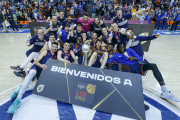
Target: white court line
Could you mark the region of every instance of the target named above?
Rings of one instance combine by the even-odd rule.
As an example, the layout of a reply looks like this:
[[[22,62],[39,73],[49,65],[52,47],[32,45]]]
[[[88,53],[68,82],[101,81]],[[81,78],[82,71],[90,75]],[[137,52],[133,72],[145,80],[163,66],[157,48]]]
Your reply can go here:
[[[13,89],[22,84],[23,83],[19,84],[11,88],[7,89],[7,90],[0,93],[0,95],[1,95]]]
[[[157,96],[150,92],[144,89],[143,90],[143,94],[149,97],[157,102],[162,105],[169,109],[169,110],[173,112],[180,117],[180,110],[172,105],[166,101]],[[150,104],[152,105],[151,102]]]

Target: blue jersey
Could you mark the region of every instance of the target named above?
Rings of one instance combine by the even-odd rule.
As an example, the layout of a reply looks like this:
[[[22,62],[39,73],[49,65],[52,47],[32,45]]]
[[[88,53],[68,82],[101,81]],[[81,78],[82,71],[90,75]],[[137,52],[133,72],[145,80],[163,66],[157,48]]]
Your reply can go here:
[[[71,57],[70,52],[71,51],[70,49],[67,53],[63,51],[65,50],[61,49],[62,53],[61,57],[66,60],[70,60],[70,55]]]
[[[57,17],[58,21],[62,22],[63,21],[67,18],[64,17],[62,20],[60,17],[61,16]]]
[[[43,47],[46,41],[48,42],[49,41],[49,37],[45,35],[44,34],[44,39],[42,40],[41,41],[38,37],[38,35],[33,36],[30,40],[30,44],[33,45],[33,52],[39,52]]]
[[[129,19],[132,18],[132,13],[127,13],[129,14],[122,14],[122,18],[120,19],[117,17],[115,18],[113,22],[116,22],[117,23],[119,28],[128,28],[129,27],[128,22]]]
[[[147,41],[152,40],[156,38],[155,35],[151,35],[153,36],[136,36],[136,37],[133,42],[132,41],[131,47],[139,56],[143,56],[144,55],[144,51],[142,45],[141,46],[141,41]]]
[[[111,58],[107,61],[107,65],[109,63],[114,63],[114,61],[117,61],[117,65],[119,63],[127,65],[131,64],[135,63],[133,64],[137,63],[139,63],[137,62],[142,60],[141,59],[139,56],[133,49],[129,48],[128,49],[127,48],[125,52],[127,52],[128,56],[136,57],[138,60],[138,61],[134,60],[132,61],[131,62],[128,58],[127,60],[128,57],[123,54],[118,53],[120,52],[117,53]]]
[[[107,41],[109,37],[110,33],[110,32],[109,30],[107,35],[108,36],[106,36],[102,34],[103,42],[107,44]]]
[[[53,55],[51,51],[52,50],[47,50],[47,52],[46,56],[45,56],[38,62],[41,64],[46,64],[46,63],[48,59],[52,59],[56,60],[57,58],[57,54],[55,54]],[[34,64],[31,68],[31,69],[35,69],[37,72],[35,78],[34,76],[32,80],[34,81],[36,76],[37,78],[38,79],[42,71],[42,68],[38,66],[37,66]]]
[[[119,28],[117,32],[114,32],[113,31],[113,36],[116,41],[114,42],[118,43],[122,41],[122,37],[121,33],[118,32],[119,30]]]
[[[74,33],[73,31],[74,36],[69,38],[71,39],[71,42],[76,43],[76,40],[77,36],[82,36],[82,32],[83,34],[82,30],[79,34],[76,29],[75,31],[74,29]],[[91,35],[87,33],[87,39],[92,39]]]
[[[157,20],[160,20],[161,19],[161,15],[163,14],[159,13],[157,15]]]
[[[91,44],[92,47],[96,48],[96,45],[97,41],[93,42],[95,41],[92,41]]]
[[[72,19],[70,22],[66,20],[62,21],[62,23],[65,27],[65,23],[66,25],[68,23],[71,27],[74,23],[75,25],[79,19],[79,18],[75,19]]]
[[[92,66],[93,67],[98,67],[98,69],[101,65],[101,61],[102,63],[101,59],[102,55],[97,55],[97,57],[94,62]],[[94,48],[98,51],[102,51],[102,49],[101,48],[97,49],[99,48]]]
[[[58,21],[56,25],[52,24],[53,28],[52,27],[52,31],[50,29],[49,33],[52,32],[56,32],[55,33],[57,32],[59,27],[62,26],[63,26],[63,24],[59,22]],[[51,23],[49,23],[46,29],[49,29],[51,25],[49,24]]]
[[[60,31],[62,32],[61,38],[60,38],[63,43],[65,43],[66,39],[67,41],[67,37],[69,33],[70,32],[66,32],[65,29]],[[56,37],[60,34],[58,33],[56,33],[55,38],[58,38]]]
[[[74,43],[71,48],[72,51],[74,52],[75,56],[79,56],[81,52],[82,48],[82,45],[76,46],[76,43]]]
[[[101,24],[103,25],[97,26],[95,22],[93,24],[92,22],[92,26],[93,26],[95,30],[95,34],[96,32],[98,37],[100,37],[101,34],[102,36],[102,30],[100,30],[104,27],[107,27],[105,23]]]
[[[107,67],[107,69],[114,70],[118,70],[118,65],[116,61],[114,61],[114,63],[111,67]],[[117,53],[114,52],[108,52],[108,59],[110,59]]]

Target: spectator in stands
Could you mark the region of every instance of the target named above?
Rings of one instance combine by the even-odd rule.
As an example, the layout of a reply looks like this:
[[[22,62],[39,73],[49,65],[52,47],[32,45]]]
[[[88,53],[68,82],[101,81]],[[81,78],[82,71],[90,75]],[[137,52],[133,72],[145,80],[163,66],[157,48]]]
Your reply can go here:
[[[157,28],[158,31],[159,27],[161,27],[161,23],[160,22],[162,15],[161,11],[160,9],[156,17],[157,18],[156,21],[155,26],[155,30]]]
[[[75,12],[75,18],[78,18],[79,10],[77,6],[76,5]]]
[[[128,7],[126,3],[124,6],[125,11],[125,15],[127,13],[128,9]]]
[[[172,30],[176,31],[177,27],[180,22],[180,11],[178,11],[178,13],[174,20],[174,22],[170,30],[171,32]]]
[[[92,18],[95,18],[96,9],[93,5],[92,12]]]
[[[131,13],[135,13],[136,11],[136,7],[133,7],[132,11],[131,9]],[[132,16],[132,20],[134,20],[134,16]]]
[[[8,32],[7,27],[5,23],[6,18],[5,13],[4,11],[1,11],[0,16],[0,22],[1,22],[3,26],[4,32]]]
[[[104,17],[105,13],[104,8],[102,8],[101,13],[101,20],[104,20]]]
[[[18,20],[21,20],[22,13],[16,9],[16,15]]]
[[[70,12],[70,13],[73,17],[74,19],[74,10],[72,6]]]
[[[83,17],[84,12],[83,8],[81,8],[80,13],[80,17]]]
[[[12,13],[8,12],[10,11],[8,9],[7,12],[6,17],[10,24],[13,29],[14,32],[15,30],[15,26],[17,31],[18,31],[18,29],[16,25],[15,24]]]
[[[110,20],[110,16],[109,11],[107,11],[105,19],[108,20]]]

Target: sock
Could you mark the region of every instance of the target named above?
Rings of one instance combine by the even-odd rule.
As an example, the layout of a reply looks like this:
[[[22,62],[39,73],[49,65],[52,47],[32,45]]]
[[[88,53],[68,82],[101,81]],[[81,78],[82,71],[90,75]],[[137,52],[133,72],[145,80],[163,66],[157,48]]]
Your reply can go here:
[[[163,92],[169,92],[169,91],[166,86],[167,85],[162,85],[161,88]]]
[[[105,69],[101,67],[100,67],[100,69]]]
[[[25,74],[27,75],[29,73],[30,69],[29,68],[25,70]]]
[[[17,98],[19,98],[21,101],[22,97],[26,91],[31,82],[32,79],[36,74],[37,73],[36,70],[32,69],[29,73],[25,79],[19,92]]]
[[[30,85],[29,86],[26,91],[30,91],[33,90],[36,84],[37,83],[34,83]]]

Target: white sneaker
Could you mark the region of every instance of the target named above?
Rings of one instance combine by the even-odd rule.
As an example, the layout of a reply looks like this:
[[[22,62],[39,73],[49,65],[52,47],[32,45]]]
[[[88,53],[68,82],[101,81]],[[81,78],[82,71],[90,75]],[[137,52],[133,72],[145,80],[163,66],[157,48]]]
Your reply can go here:
[[[165,99],[170,100],[177,102],[180,102],[180,99],[175,96],[169,91],[170,92],[162,92],[160,97]]]

